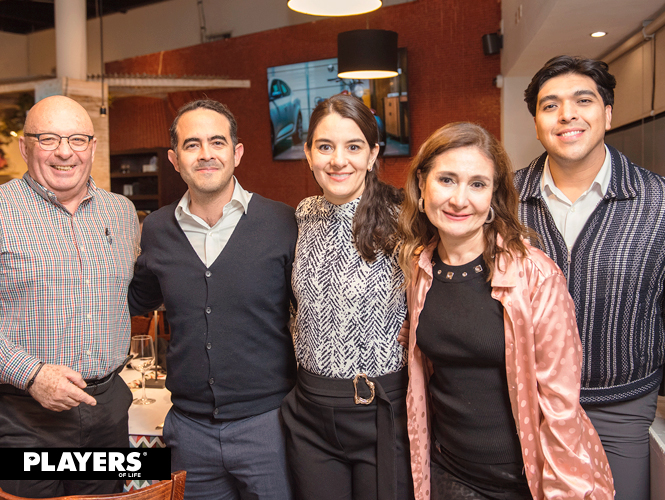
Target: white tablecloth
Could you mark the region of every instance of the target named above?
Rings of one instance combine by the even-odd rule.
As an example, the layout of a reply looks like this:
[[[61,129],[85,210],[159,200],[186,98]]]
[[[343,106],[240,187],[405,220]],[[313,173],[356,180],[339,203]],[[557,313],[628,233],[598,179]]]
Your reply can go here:
[[[146,397],[156,399],[155,403],[148,405],[140,405],[132,404],[129,410],[129,434],[143,436],[162,436],[162,428],[157,429],[156,427],[164,422],[165,417],[172,405],[170,397],[170,392],[166,389],[158,389],[146,388]],[[130,382],[137,379],[141,380],[141,373],[127,366],[120,374],[125,382]],[[141,398],[142,388],[132,389],[134,398]]]

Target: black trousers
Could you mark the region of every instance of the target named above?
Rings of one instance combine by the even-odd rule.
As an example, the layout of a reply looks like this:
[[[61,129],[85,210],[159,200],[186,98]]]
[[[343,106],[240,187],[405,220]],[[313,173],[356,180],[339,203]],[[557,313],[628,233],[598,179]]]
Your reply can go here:
[[[300,500],[404,500],[413,498],[413,491],[407,430],[406,399],[407,374],[405,369],[397,373],[369,379],[377,385],[374,400],[368,405],[354,403],[354,384],[349,380],[321,377],[299,369],[297,386],[287,395],[282,404],[282,413],[286,429],[287,458],[293,475],[296,497]],[[370,398],[370,391],[362,378],[358,385],[358,395],[366,399]]]
[[[531,500],[533,496],[529,489],[526,478],[522,471],[523,463],[493,464],[474,463],[451,455],[442,450],[437,442],[433,440],[433,445],[431,449],[431,500]]]
[[[94,395],[98,405],[92,406],[84,404],[66,411],[56,412],[44,408],[28,394],[17,390],[15,394],[0,392],[0,447],[13,448],[86,448],[129,447],[128,422],[128,410],[132,402],[132,393],[120,376],[116,376],[103,393]],[[75,494],[101,494],[122,492],[124,480],[113,481],[85,480],[68,481],[44,480],[37,478],[33,480],[0,480],[0,486],[5,492],[24,497],[35,498],[44,498]]]

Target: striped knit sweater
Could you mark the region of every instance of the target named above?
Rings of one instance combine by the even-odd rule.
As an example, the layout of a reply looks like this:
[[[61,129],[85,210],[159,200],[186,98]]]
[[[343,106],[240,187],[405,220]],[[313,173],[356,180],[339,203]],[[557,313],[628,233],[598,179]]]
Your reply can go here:
[[[569,290],[575,302],[577,321],[583,347],[583,363],[581,377],[581,402],[587,404],[601,404],[635,399],[655,389],[660,382],[665,355],[664,320],[663,316],[665,273],[665,179],[631,163],[629,159],[609,145],[612,163],[612,177],[606,194],[586,223],[569,254],[563,237],[558,230],[541,194],[541,179],[547,154],[542,155],[515,175],[515,183],[520,195],[519,218],[542,237],[542,249],[558,264],[567,278]]]

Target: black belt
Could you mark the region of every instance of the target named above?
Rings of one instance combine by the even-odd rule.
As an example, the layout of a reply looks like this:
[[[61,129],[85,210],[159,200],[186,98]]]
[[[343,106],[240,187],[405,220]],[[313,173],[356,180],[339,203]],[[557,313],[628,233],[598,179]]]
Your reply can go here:
[[[106,376],[100,379],[86,379],[85,382],[87,384],[85,388],[81,389],[88,394],[92,396],[100,394],[104,392],[110,387],[114,377],[117,374],[117,370],[112,372]]]
[[[383,500],[396,498],[396,470],[395,466],[396,444],[395,424],[392,404],[386,393],[406,388],[408,384],[408,373],[406,367],[397,372],[377,377],[368,377],[364,374],[359,374],[353,379],[337,379],[316,375],[300,367],[297,382],[303,392],[338,399],[339,406],[367,405],[376,404],[377,410],[377,461],[378,499]]]
[[[101,394],[105,392],[110,387],[113,380],[114,376],[120,373],[131,359],[131,356],[128,356],[119,367],[109,374],[104,377],[100,379],[86,379],[85,381],[87,385],[83,390],[88,394],[92,396]]]

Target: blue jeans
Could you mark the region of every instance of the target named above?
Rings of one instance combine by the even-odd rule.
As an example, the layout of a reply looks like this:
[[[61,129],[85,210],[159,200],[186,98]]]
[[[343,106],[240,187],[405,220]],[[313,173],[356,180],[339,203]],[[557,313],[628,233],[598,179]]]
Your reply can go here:
[[[171,471],[187,470],[185,499],[218,500],[292,500],[291,483],[286,461],[285,446],[280,410],[276,409],[259,415],[232,421],[217,421],[210,418],[186,415],[173,407],[166,416],[164,427],[164,440],[171,449]]]

